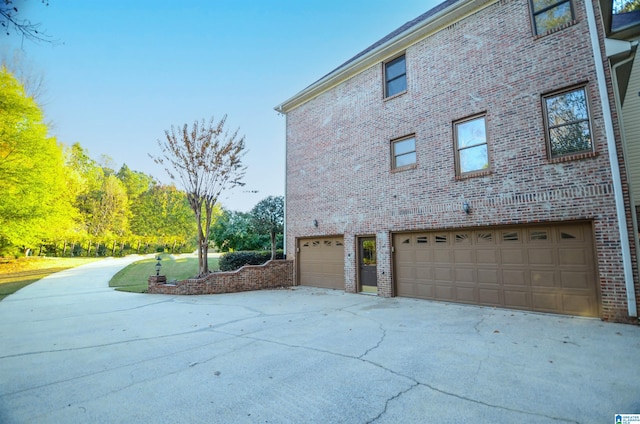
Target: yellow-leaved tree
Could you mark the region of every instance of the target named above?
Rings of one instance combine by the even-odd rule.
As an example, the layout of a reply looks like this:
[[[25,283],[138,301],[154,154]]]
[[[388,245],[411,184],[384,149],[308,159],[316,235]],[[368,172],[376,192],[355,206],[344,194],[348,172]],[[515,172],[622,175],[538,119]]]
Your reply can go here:
[[[53,137],[49,137],[42,112],[35,101],[26,95],[23,85],[3,66],[0,70],[0,254],[13,254],[19,249],[26,250],[40,245],[43,241],[59,237],[62,232],[72,229],[76,212],[72,204],[72,194],[67,188],[62,149]]]

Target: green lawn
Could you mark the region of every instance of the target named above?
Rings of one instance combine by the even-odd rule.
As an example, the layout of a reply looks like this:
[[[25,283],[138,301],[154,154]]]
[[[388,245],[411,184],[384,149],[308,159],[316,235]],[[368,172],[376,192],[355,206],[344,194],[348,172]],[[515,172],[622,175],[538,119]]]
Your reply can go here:
[[[148,277],[156,274],[155,267],[157,261],[154,259],[146,259],[135,262],[118,272],[109,282],[109,286],[121,291],[140,293],[146,292],[148,288]],[[186,256],[162,254],[161,269],[161,275],[167,276],[167,281],[176,280],[181,280],[193,277],[198,274],[198,258],[190,255]],[[209,270],[218,270],[218,258],[213,258],[209,257]]]
[[[97,258],[59,258],[37,257],[29,257],[17,259],[4,259],[0,258],[0,300],[28,285],[45,277],[56,272],[71,268],[98,260]]]

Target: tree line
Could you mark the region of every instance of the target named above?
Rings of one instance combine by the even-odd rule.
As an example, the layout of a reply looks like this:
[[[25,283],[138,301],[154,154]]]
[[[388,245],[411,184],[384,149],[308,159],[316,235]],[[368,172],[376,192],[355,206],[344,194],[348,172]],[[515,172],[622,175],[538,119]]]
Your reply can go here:
[[[90,157],[89,152],[78,143],[67,146],[50,136],[41,109],[22,84],[5,66],[0,71],[0,256],[37,255],[62,256],[119,256],[131,253],[140,253],[193,251],[198,245],[198,237],[203,230],[199,229],[188,194],[172,185],[161,184],[151,176],[131,169],[125,164],[116,171],[106,157],[100,163]],[[282,232],[284,209],[284,198],[270,196],[261,201],[248,213],[229,211],[216,204],[202,205],[203,213],[207,207],[212,226],[205,238],[223,252],[242,250],[275,250],[282,247]]]
[[[118,255],[153,251],[160,247],[174,250],[193,249],[195,224],[185,195],[174,186],[160,184],[153,177],[131,169],[124,165],[117,171],[94,160],[79,143],[65,146],[49,135],[42,111],[34,99],[26,94],[23,85],[4,66],[0,70],[0,256],[14,256],[22,254],[42,254],[62,256],[95,255]]]

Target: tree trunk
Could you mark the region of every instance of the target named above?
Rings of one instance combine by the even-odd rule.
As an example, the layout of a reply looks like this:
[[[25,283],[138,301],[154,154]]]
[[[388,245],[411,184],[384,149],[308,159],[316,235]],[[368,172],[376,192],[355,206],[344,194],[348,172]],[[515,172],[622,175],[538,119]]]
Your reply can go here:
[[[201,207],[193,210],[195,213],[198,231],[198,249],[199,271],[198,275],[202,276],[208,272],[207,256],[208,252],[207,250],[208,246],[207,240],[205,236],[204,231],[202,227],[202,220]]]
[[[205,200],[205,220],[204,227],[201,231],[201,235],[203,240],[204,264],[203,274],[207,274],[209,272],[208,265],[208,239],[212,221],[212,213],[215,201],[209,198],[210,199]]]
[[[276,233],[272,231],[270,234],[271,242],[271,260],[275,260],[276,258]]]
[[[203,264],[203,268],[201,272],[202,275],[206,275],[209,271],[208,266],[208,240],[205,238],[203,241],[202,246]]]

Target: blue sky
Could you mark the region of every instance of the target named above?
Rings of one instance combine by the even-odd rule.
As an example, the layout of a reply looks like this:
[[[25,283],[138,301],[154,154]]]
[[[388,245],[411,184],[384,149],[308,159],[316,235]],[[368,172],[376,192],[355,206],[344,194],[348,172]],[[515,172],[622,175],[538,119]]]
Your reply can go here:
[[[204,118],[228,116],[228,129],[240,128],[247,145],[245,187],[222,193],[221,204],[231,210],[247,211],[267,195],[284,195],[285,118],[272,109],[390,32],[438,4],[440,0],[406,0],[395,2],[376,0],[207,0],[180,1],[150,0],[50,0],[46,7],[38,0],[17,1],[26,16],[41,25],[56,42],[51,45],[21,41],[17,35],[1,39],[0,54],[18,48],[35,71],[44,73],[47,92],[43,99],[46,118],[59,142],[69,145],[78,142],[98,161],[104,155],[110,157],[116,170],[125,162],[130,168],[152,175],[162,182],[170,182],[165,172],[147,156],[158,152],[157,141],[171,125],[180,125]]]

